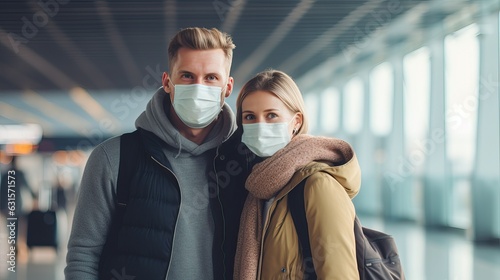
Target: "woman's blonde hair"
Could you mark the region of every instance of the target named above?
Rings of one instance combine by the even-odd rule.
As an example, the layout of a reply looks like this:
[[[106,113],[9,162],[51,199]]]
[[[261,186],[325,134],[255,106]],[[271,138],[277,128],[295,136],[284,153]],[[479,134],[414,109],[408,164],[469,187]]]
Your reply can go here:
[[[215,28],[210,29],[197,27],[191,27],[180,30],[170,41],[168,49],[169,67],[172,71],[172,67],[176,60],[178,51],[181,47],[197,50],[201,50],[222,49],[226,56],[228,63],[229,70],[232,62],[233,50],[235,46],[230,35],[226,33],[222,32]]]
[[[308,118],[305,112],[305,107],[302,95],[298,87],[291,77],[282,71],[270,69],[259,73],[245,84],[242,88],[237,98],[236,104],[237,108],[237,123],[240,128],[242,124],[242,103],[248,94],[257,91],[267,91],[272,93],[278,97],[285,105],[288,108],[294,113],[302,113],[302,123],[296,134],[308,133]]]

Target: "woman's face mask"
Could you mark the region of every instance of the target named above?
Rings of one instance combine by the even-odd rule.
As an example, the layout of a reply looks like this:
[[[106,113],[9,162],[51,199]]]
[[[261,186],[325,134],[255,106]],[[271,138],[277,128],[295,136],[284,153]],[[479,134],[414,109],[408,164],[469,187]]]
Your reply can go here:
[[[208,86],[200,84],[179,85],[179,84],[174,86],[175,93],[172,105],[177,115],[183,123],[192,128],[203,128],[208,126],[218,115],[222,109],[222,104],[221,100],[222,88],[215,86]]]
[[[272,123],[258,122],[260,123],[243,124],[243,129],[242,142],[255,154],[260,157],[267,157],[271,156],[279,150],[285,147],[291,140],[290,128],[289,127],[290,122]]]

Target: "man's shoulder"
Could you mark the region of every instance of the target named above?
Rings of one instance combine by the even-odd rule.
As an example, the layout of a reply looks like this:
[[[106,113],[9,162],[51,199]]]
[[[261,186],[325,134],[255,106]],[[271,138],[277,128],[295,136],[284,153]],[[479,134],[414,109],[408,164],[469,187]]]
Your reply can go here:
[[[120,139],[121,135],[117,135],[119,136],[114,136],[107,139],[97,145],[94,149],[94,151],[97,150],[102,150],[107,151],[117,149],[117,147],[119,151],[120,143]]]
[[[94,147],[91,153],[90,152],[89,160],[94,161],[103,161],[106,159],[111,163],[119,161],[120,149],[120,139],[121,135],[117,135],[119,136],[114,136],[105,140]]]
[[[119,135],[110,137],[111,138],[106,139],[97,145],[96,145],[94,149],[102,149],[106,150],[119,148],[120,146],[121,137],[126,134],[129,134],[136,133],[140,130],[137,130],[133,131],[125,132]]]

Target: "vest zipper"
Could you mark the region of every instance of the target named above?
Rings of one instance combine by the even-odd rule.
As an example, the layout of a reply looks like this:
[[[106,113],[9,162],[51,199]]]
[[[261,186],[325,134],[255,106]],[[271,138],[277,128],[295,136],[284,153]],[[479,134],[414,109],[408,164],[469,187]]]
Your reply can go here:
[[[167,271],[165,277],[165,279],[167,279],[171,267],[172,255],[173,250],[175,245],[176,229],[181,206],[182,202],[182,197],[179,184],[179,181],[177,177],[172,170],[167,167],[159,161],[152,156],[150,158],[167,171],[172,174],[177,182],[178,189],[180,198],[179,209],[178,213],[176,217],[175,223],[173,231],[172,242],[172,246],[170,254],[170,259],[168,265]]]
[[[224,280],[226,279],[226,267],[224,247],[225,239],[226,222],[225,220],[224,209],[220,198],[219,183],[218,177],[217,173],[216,160],[219,155],[219,147],[221,146],[217,146],[215,155],[213,159],[213,168],[215,176],[216,183],[217,199],[218,202],[220,206],[221,211],[222,225],[223,226],[222,231],[222,236],[221,245],[220,249],[222,253],[222,264],[223,268],[222,275]],[[214,229],[216,225],[214,215],[212,212],[212,217],[214,224]]]

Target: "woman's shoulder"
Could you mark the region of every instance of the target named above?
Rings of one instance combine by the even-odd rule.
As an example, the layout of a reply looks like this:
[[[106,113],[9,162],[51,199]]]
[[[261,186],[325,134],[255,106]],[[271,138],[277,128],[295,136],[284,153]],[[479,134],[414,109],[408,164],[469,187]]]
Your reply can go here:
[[[307,178],[306,185],[316,188],[319,191],[323,190],[329,191],[330,186],[340,187],[352,198],[359,192],[361,181],[361,176],[359,168],[352,167],[350,168],[338,168],[338,166],[331,166],[324,162],[312,162],[306,166],[309,170],[310,174]]]

